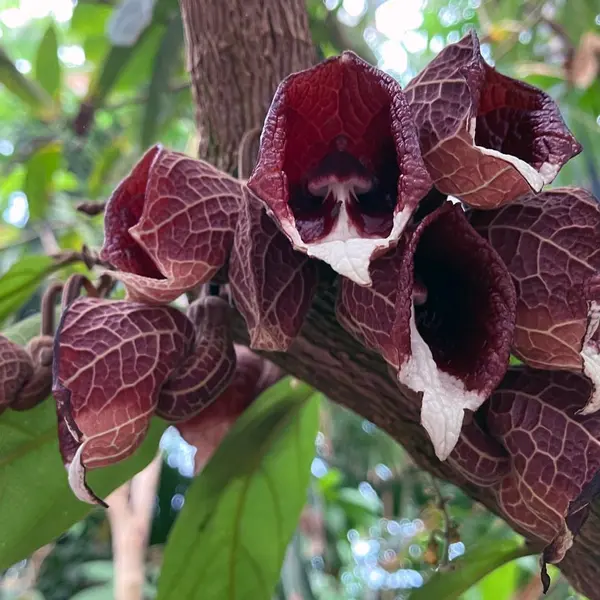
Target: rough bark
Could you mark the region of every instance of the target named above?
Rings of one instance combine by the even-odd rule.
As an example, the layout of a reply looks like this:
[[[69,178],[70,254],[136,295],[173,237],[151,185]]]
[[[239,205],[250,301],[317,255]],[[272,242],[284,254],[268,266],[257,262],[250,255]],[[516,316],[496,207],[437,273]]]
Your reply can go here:
[[[199,155],[223,170],[233,173],[237,160],[238,147],[245,133],[259,132],[276,86],[285,76],[312,64],[315,56],[308,26],[308,18],[302,0],[287,0],[280,2],[276,0],[181,0],[187,51],[188,69],[190,73],[196,106],[197,126],[200,140]]]
[[[197,106],[198,125],[201,138],[200,156],[231,172],[236,164],[238,148],[245,134],[260,128],[273,93],[279,81],[289,73],[310,65],[314,60],[304,3],[300,0],[181,0],[188,48],[188,60]],[[334,312],[334,293],[330,286],[322,286],[300,336],[288,353],[268,356],[288,372],[313,385],[333,400],[353,410],[386,431],[406,449],[421,468],[455,484],[495,513],[500,514],[497,503],[489,490],[476,487],[437,459],[425,431],[419,424],[419,399],[407,390],[400,390],[382,360],[352,339],[336,322]],[[600,506],[596,505],[574,546],[560,566],[573,585],[592,600],[600,600],[600,590],[594,582],[594,575],[600,566]],[[237,315],[235,323],[237,341],[248,343],[244,321]]]

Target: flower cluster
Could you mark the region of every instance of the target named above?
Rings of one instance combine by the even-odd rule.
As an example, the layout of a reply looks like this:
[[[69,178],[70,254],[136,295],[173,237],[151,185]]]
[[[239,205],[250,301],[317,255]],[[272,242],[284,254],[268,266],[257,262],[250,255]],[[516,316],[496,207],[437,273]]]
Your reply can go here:
[[[66,306],[56,339],[53,388],[58,407],[61,448],[72,485],[83,499],[97,500],[85,486],[84,469],[109,464],[131,453],[141,441],[152,413],[178,423],[189,438],[204,440],[208,429],[237,415],[261,388],[256,364],[251,385],[242,369],[235,374],[236,353],[228,332],[227,304],[218,298],[204,298],[186,315],[167,305],[183,293],[213,281],[226,282],[232,300],[248,326],[252,350],[286,351],[299,333],[315,292],[319,273],[334,270],[327,280],[338,289],[337,320],[350,334],[381,355],[395,373],[399,385],[420,393],[422,422],[441,461],[447,459],[472,482],[493,487],[507,516],[549,544],[545,559],[560,560],[585,516],[600,463],[597,448],[600,394],[600,204],[584,189],[542,189],[581,148],[565,125],[555,103],[542,91],[498,73],[483,60],[475,33],[443,50],[403,91],[395,80],[348,52],[286,78],[278,88],[264,124],[257,162],[248,181],[237,180],[207,164],[157,146],[150,149],[115,191],[106,206],[102,259],[115,267],[111,273],[127,290],[126,301],[79,297]],[[219,399],[236,396],[236,384],[253,392],[229,406]],[[511,352],[528,366],[507,371]],[[237,362],[253,363],[237,348]]]

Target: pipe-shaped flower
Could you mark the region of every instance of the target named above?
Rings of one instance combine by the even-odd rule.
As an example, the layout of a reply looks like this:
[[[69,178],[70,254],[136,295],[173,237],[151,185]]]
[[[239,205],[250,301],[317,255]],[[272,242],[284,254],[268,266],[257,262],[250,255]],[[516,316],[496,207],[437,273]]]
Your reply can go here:
[[[373,285],[368,289],[346,279],[342,281],[337,308],[338,319],[344,328],[367,346],[379,351],[385,360],[396,369],[399,383],[422,394],[421,422],[429,434],[438,457],[444,461],[459,439],[465,409],[475,411],[500,382],[508,366],[510,344],[514,327],[516,298],[510,275],[496,252],[470,226],[460,206],[447,202],[427,216],[413,229],[407,232],[395,250],[372,263],[371,270]]]
[[[557,105],[546,93],[525,83],[500,74],[483,60],[476,32],[470,32],[460,41],[445,48],[407,86],[405,92],[418,128],[423,159],[436,187],[444,193],[455,196],[471,206],[482,208],[495,208],[513,201],[520,195],[533,191],[539,192],[545,184],[552,182],[562,166],[582,149],[564,123]]]
[[[537,194],[528,194],[521,197],[513,204],[494,211],[470,211],[470,223],[494,247],[506,264],[513,278],[518,294],[516,327],[512,351],[524,362],[533,368],[569,370],[585,373],[593,383],[591,395],[583,412],[592,412],[600,408],[600,204],[596,198],[586,190],[575,188],[558,188]]]
[[[420,154],[417,133],[410,110],[399,85],[394,79],[360,59],[353,52],[344,52],[341,56],[326,60],[307,70],[290,75],[280,85],[274,97],[263,128],[257,164],[248,181],[248,187],[260,197],[296,249],[327,262],[336,271],[361,285],[370,285],[369,266],[371,260],[396,244],[418,203],[432,186]]]
[[[92,503],[103,503],[86,485],[86,470],[110,465],[131,455],[143,441],[153,415],[157,413],[171,420],[183,419],[195,414],[210,404],[229,382],[234,372],[235,360],[232,343],[225,325],[227,304],[218,298],[208,298],[194,325],[186,315],[172,307],[148,305],[125,301],[110,301],[82,296],[65,308],[55,339],[53,391],[57,406],[60,451],[68,471],[69,483],[79,499]]]

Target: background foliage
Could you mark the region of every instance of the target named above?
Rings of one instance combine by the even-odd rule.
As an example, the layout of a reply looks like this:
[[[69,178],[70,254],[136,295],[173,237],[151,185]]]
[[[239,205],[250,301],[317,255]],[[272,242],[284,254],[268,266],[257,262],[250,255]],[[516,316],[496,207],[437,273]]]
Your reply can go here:
[[[524,555],[520,539],[501,521],[455,489],[420,472],[401,448],[371,424],[285,381],[270,395],[263,398],[233,431],[188,495],[193,453],[171,429],[163,437],[164,460],[147,561],[146,597],[174,598],[183,576],[174,567],[189,553],[201,562],[228,549],[231,538],[213,533],[222,525],[203,521],[200,535],[190,538],[189,524],[203,519],[197,508],[237,502],[239,477],[250,478],[255,510],[267,494],[253,467],[242,464],[230,475],[235,484],[210,490],[223,466],[235,462],[229,454],[242,443],[265,437],[260,424],[283,423],[255,463],[272,476],[285,512],[273,526],[284,524],[290,536],[301,510],[300,522],[287,549],[280,578],[277,571],[284,549],[274,544],[274,530],[249,527],[264,515],[242,515],[238,524],[248,551],[258,562],[252,567],[260,576],[279,580],[275,597],[296,600],[463,598],[467,600],[534,599],[540,594],[536,559]],[[80,202],[102,202],[145,149],[156,141],[193,155],[196,147],[193,105],[185,71],[182,28],[177,0],[0,0],[0,317],[4,329],[37,312],[42,292],[49,282],[86,269],[82,263],[68,258],[70,252],[102,243],[102,216],[90,217],[75,210]],[[502,71],[541,87],[558,100],[567,121],[587,150],[563,168],[556,184],[588,186],[600,197],[600,51],[600,5],[591,0],[308,0],[311,28],[322,57],[349,47],[406,83],[447,43],[456,41],[472,26],[479,32],[487,59]],[[52,407],[47,403],[26,417],[0,419],[0,536],[14,543],[0,543],[0,567],[23,558],[3,573],[0,598],[90,599],[111,597],[112,568],[109,527],[103,511],[94,511],[51,544],[52,537],[87,513],[74,499],[57,500],[65,517],[35,528],[29,547],[19,523],[34,523],[40,504],[27,509],[28,485],[12,489],[17,468],[6,459],[8,447],[19,447],[18,427],[31,437],[53,425]],[[228,560],[216,560],[207,580],[216,595],[249,584],[244,569],[228,580]],[[64,477],[55,448],[38,450],[52,465],[43,470],[49,483],[37,480],[40,495],[65,494],[66,480],[54,490],[52,477]],[[302,477],[287,483],[285,470],[273,457],[284,452],[312,466],[305,504]],[[298,413],[300,426],[317,433],[315,448],[295,445],[286,405]],[[576,598],[556,572],[548,598]],[[164,560],[165,576],[157,587],[167,536],[183,506],[183,512]],[[37,461],[29,445],[19,460]],[[37,545],[51,543],[27,559]],[[48,256],[62,255],[62,267]],[[12,518],[21,504],[21,522]],[[106,489],[117,486],[119,475]]]

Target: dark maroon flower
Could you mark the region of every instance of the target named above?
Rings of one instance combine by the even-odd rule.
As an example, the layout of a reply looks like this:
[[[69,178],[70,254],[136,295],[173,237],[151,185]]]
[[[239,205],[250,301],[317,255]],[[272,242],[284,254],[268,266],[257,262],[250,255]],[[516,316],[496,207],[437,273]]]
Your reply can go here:
[[[258,350],[285,351],[299,332],[316,290],[317,280],[316,264],[305,255],[296,251],[267,214],[261,203],[246,188],[242,209],[235,234],[235,242],[229,265],[229,276],[233,298],[237,307],[245,319],[250,335],[250,347]]]
[[[235,355],[228,328],[229,307],[225,301],[215,297],[207,297],[192,305],[189,318],[175,308],[120,301],[108,301],[96,298],[85,297],[74,300],[65,310],[57,333],[55,345],[53,390],[57,405],[60,450],[69,474],[69,481],[76,495],[84,501],[102,503],[85,484],[85,470],[106,466],[122,460],[134,452],[145,436],[152,417],[155,413],[171,421],[183,420],[202,411],[230,384],[235,368]]]
[[[278,381],[282,376],[281,371],[274,364],[252,352],[244,346],[235,345],[235,353],[238,359],[233,380],[218,398],[205,410],[193,418],[177,424],[177,428],[188,443],[196,447],[195,464],[195,474],[199,473],[210,458],[236,420],[249,405],[266,389]]]
[[[304,254],[297,252],[266,213],[263,205],[245,185],[203,162],[191,159],[180,154],[154,147],[146,154],[113,194],[106,208],[104,245],[101,257],[121,270],[111,274],[125,283],[129,299],[155,304],[164,304],[226,270],[234,299],[248,326],[251,336],[251,346],[256,349],[285,351],[300,329],[313,297],[317,282],[316,265]]]
[[[432,185],[420,155],[417,132],[400,86],[393,78],[363,61],[351,52],[344,52],[341,56],[326,60],[307,70],[290,75],[279,85],[264,125],[257,164],[247,184],[264,202],[296,249],[329,263],[336,271],[360,284],[370,284],[369,265],[371,259],[395,245],[419,201]]]
[[[590,394],[590,382],[584,377],[576,373],[539,371],[522,368],[512,368],[498,390],[491,396],[487,413],[487,424],[489,431],[506,449],[510,458],[511,472],[502,479],[497,489],[499,504],[510,519],[549,543],[543,555],[546,562],[560,563],[587,516],[591,502],[600,490],[597,480],[600,467],[600,414],[582,415],[581,410]]]
[[[459,439],[456,445],[447,460],[452,467],[462,474],[465,479],[481,487],[497,487],[499,483],[510,471],[510,460],[509,455],[504,446],[483,429],[477,419],[473,419],[463,425]],[[488,403],[484,404],[477,416],[481,413],[485,414],[484,409]]]
[[[346,279],[342,280],[337,310],[338,320],[347,330],[368,347],[376,349],[398,371],[398,382],[417,392],[423,392],[421,421],[431,438],[439,459],[445,459],[455,446],[460,433],[465,409],[476,410],[501,380],[507,368],[515,317],[515,291],[508,272],[498,255],[469,225],[460,206],[448,202],[422,220],[414,230],[408,232],[394,251],[374,261],[371,267],[372,288],[360,286]]]
[[[188,317],[195,327],[195,349],[161,389],[156,410],[157,415],[169,421],[180,421],[191,417],[206,409],[230,383],[236,369],[236,357],[230,329],[231,309],[225,300],[212,296],[207,296],[193,303],[188,311]]]
[[[112,274],[125,283],[130,299],[153,303],[168,303],[187,290],[209,280],[225,263],[233,243],[233,235],[241,194],[241,183],[204,162],[155,146],[148,151],[126,179],[122,181],[108,201],[105,212],[105,240],[100,256],[120,270]]]
[[[34,337],[24,348],[0,334],[0,413],[9,407],[15,410],[26,410],[32,408],[49,396],[51,390],[52,374],[52,338],[44,335]]]
[[[563,369],[583,372],[593,381],[594,391],[583,413],[591,412],[600,408],[600,355],[598,326],[600,321],[600,204],[589,192],[576,188],[558,188],[535,195],[529,194],[521,197],[513,204],[494,211],[472,211],[469,219],[477,231],[489,241],[505,262],[513,278],[518,295],[516,328],[513,344],[513,352],[529,366],[541,369]]]
[[[0,412],[2,412],[12,404],[17,398],[21,389],[33,375],[33,366],[29,354],[19,345],[3,336],[0,336]]]
[[[567,161],[581,151],[581,147],[564,123],[556,103],[544,92],[527,84],[500,74],[485,62],[481,54],[477,35],[472,31],[457,43],[447,46],[407,87],[405,92],[419,130],[421,148],[426,165],[436,187],[444,193],[456,196],[471,206],[483,208],[493,208],[512,202],[515,198],[532,190],[538,192],[546,184],[552,182],[560,169]]]
[[[136,303],[81,297],[72,302],[64,312],[55,338],[53,391],[57,406],[60,450],[69,474],[69,482],[77,497],[86,502],[101,503],[85,483],[85,470],[106,466],[122,460],[134,452],[145,436],[157,405],[160,389],[184,362],[193,349],[195,340],[193,325],[182,312],[170,307],[153,307]]]

